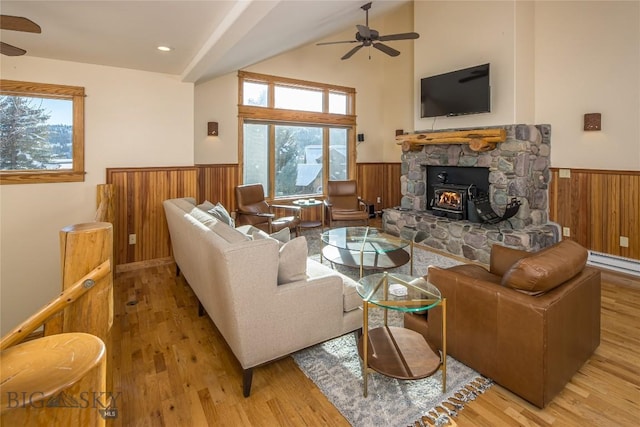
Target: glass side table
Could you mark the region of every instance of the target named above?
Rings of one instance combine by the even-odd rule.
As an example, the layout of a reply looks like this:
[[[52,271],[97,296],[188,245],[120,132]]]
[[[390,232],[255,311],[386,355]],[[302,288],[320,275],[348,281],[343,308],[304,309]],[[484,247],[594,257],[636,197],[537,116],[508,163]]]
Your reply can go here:
[[[363,333],[358,343],[358,351],[363,363],[363,394],[367,397],[367,374],[372,370],[393,378],[408,380],[425,378],[440,369],[442,373],[442,393],[446,392],[446,300],[437,288],[424,279],[402,274],[396,274],[384,272],[363,277],[358,281],[357,290],[363,301]],[[422,335],[409,329],[387,325],[387,313],[388,309],[406,312],[412,312],[428,310],[437,306],[442,306],[442,353],[428,343]],[[384,325],[370,330],[368,323],[368,311],[370,307],[384,308]]]
[[[320,206],[321,216],[321,221],[311,221],[305,220],[300,223],[301,228],[314,228],[319,226],[322,227],[322,231],[324,229],[325,217],[325,211],[322,200],[317,199],[299,199],[292,202],[295,206],[299,206],[303,209]]]

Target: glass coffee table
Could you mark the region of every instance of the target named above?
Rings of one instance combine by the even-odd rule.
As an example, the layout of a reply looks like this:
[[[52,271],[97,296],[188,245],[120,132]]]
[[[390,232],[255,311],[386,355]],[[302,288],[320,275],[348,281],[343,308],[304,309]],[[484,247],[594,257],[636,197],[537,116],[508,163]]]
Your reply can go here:
[[[361,227],[344,227],[327,230],[320,235],[323,246],[321,252],[321,262],[323,257],[332,263],[360,269],[360,277],[363,277],[364,269],[385,270],[398,267],[411,261],[410,270],[413,275],[413,240],[387,234],[377,228],[360,226]],[[403,249],[409,246],[409,252]]]
[[[363,300],[363,332],[358,344],[358,351],[363,363],[363,394],[367,397],[367,377],[371,370],[390,377],[407,380],[420,379],[431,375],[438,370],[442,370],[442,393],[446,392],[446,299],[442,297],[438,289],[423,278],[415,278],[408,275],[383,272],[362,277],[358,282],[357,291]],[[409,329],[387,325],[387,313],[388,309],[406,312],[414,312],[428,310],[437,306],[442,306],[442,354],[425,340],[422,334]],[[372,307],[384,308],[384,325],[370,330],[368,322],[368,310]]]

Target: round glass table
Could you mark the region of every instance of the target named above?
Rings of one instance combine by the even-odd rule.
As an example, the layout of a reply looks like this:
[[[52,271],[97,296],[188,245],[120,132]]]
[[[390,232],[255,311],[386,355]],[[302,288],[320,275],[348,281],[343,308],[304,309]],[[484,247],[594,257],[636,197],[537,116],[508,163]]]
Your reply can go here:
[[[323,246],[320,256],[326,258],[329,262],[359,269],[361,278],[365,269],[373,269],[384,270],[401,266],[411,261],[411,273],[413,273],[413,240],[387,234],[377,228],[362,226],[358,227],[346,227],[330,229],[321,234],[321,239]],[[409,246],[409,252],[403,249]]]
[[[416,278],[408,275],[385,272],[366,276],[360,279],[357,285],[357,291],[363,300],[363,332],[358,344],[358,351],[363,363],[363,380],[364,396],[367,397],[367,381],[368,373],[373,370],[389,377],[408,380],[428,377],[438,370],[442,370],[442,392],[446,392],[446,299],[442,297],[439,290],[422,277]],[[442,353],[428,343],[422,334],[409,329],[387,325],[387,309],[405,312],[415,312],[429,310],[437,306],[442,306]],[[384,308],[384,325],[369,331],[368,310],[373,307]]]

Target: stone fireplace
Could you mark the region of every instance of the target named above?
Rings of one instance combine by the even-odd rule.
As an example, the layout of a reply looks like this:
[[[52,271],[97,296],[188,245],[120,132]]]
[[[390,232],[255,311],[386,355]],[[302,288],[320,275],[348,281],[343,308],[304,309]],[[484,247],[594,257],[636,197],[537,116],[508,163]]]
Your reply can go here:
[[[411,236],[417,243],[473,260],[488,263],[491,245],[497,244],[530,251],[536,251],[557,242],[559,238],[559,225],[548,222],[548,188],[550,177],[550,125],[508,125],[484,129],[506,129],[506,139],[488,151],[473,151],[468,144],[423,145],[419,151],[405,151],[402,155],[401,190],[402,198],[400,207],[383,211],[383,229],[391,234]],[[516,214],[509,219],[491,224],[473,217],[473,211],[458,215],[453,212],[446,214],[432,208],[440,201],[435,192],[442,180],[443,172],[446,177],[446,183],[458,189],[460,194],[465,193],[465,200],[460,202],[466,204],[470,189],[486,193],[492,209],[497,216],[502,216],[507,208],[515,203],[520,205]],[[466,178],[465,170],[476,169],[487,174],[486,181],[481,178]],[[456,206],[456,199],[442,198],[442,203],[447,207]]]

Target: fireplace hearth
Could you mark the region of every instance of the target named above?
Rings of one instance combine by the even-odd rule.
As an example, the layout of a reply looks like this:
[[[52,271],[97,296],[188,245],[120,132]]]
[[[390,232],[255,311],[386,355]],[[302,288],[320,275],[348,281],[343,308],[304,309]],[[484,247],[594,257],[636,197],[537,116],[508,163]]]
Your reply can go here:
[[[474,151],[464,144],[426,144],[418,151],[407,151],[402,154],[401,192],[402,196],[400,209],[387,209],[383,211],[383,229],[392,234],[412,235],[415,242],[473,260],[488,263],[491,245],[498,244],[534,252],[559,241],[559,225],[548,222],[548,189],[550,177],[550,125],[509,125],[498,127],[506,130],[506,140],[496,145],[495,149],[486,151]],[[493,213],[491,222],[484,217],[474,218],[474,201],[484,204],[485,211]],[[467,178],[466,173],[483,173],[484,177]]]

